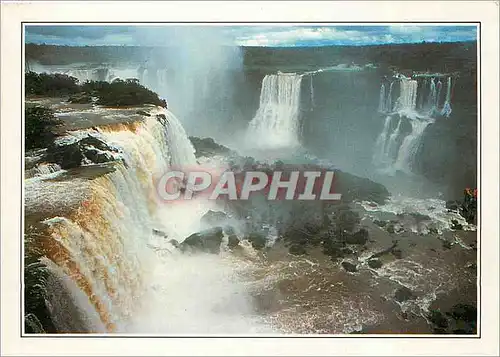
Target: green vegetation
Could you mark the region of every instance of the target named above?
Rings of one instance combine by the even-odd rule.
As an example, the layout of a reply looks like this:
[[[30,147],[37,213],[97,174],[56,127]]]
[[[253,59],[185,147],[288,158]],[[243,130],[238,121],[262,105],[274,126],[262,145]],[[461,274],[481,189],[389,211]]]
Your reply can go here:
[[[157,94],[141,85],[137,79],[133,79],[121,80],[117,79],[110,83],[103,81],[88,81],[83,84],[82,87],[83,92],[98,97],[97,104],[108,106],[130,106],[146,104],[151,104],[166,107],[167,105],[166,101],[159,98]]]
[[[50,144],[53,140],[55,136],[53,129],[62,123],[54,117],[52,110],[39,106],[35,107],[30,107],[25,109],[25,145],[26,149],[43,148]]]
[[[63,74],[53,74],[29,72],[25,74],[26,90],[26,95],[65,96],[69,96],[68,102],[83,104],[92,102],[92,96],[97,98],[96,103],[100,105],[117,107],[134,106],[149,104],[167,107],[166,101],[159,98],[157,94],[141,85],[137,79],[115,80],[111,83],[103,81],[88,81],[80,85],[77,79]]]
[[[70,95],[79,92],[78,80],[79,79],[62,74],[51,74],[43,73],[39,74],[34,72],[29,72],[25,74],[25,87],[26,95],[35,95],[58,96]]]

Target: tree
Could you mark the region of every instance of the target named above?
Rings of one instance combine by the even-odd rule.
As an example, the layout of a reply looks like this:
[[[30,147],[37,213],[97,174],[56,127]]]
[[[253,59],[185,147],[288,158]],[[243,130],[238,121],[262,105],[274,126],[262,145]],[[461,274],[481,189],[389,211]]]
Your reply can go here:
[[[26,149],[42,148],[47,146],[52,142],[55,137],[54,129],[58,126],[62,124],[62,122],[55,118],[51,109],[39,106],[34,107],[25,108],[25,145]]]

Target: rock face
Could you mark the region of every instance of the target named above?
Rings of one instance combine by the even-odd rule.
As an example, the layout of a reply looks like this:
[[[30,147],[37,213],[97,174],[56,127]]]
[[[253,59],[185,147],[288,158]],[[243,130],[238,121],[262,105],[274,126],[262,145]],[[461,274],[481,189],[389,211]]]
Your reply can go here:
[[[254,249],[259,250],[263,249],[265,246],[267,241],[265,236],[263,234],[254,232],[246,236],[246,238],[251,244]]]
[[[373,269],[377,269],[381,268],[383,264],[382,263],[379,259],[370,259],[368,262],[368,266]]]
[[[350,235],[347,235],[346,239],[346,243],[349,244],[356,244],[361,245],[365,244],[368,240],[369,235],[367,230],[363,228],[358,231]]]
[[[215,142],[212,138],[200,138],[191,136],[189,138],[196,151],[195,153],[196,157],[201,157],[203,156],[208,157],[218,155],[228,154],[232,151],[228,148]]]
[[[217,225],[221,225],[228,219],[227,214],[221,211],[214,211],[210,210],[201,218],[201,222],[204,224],[211,226]]]
[[[342,264],[341,264],[344,269],[349,272],[357,272],[357,267],[356,265],[349,262],[342,262]]]
[[[238,246],[240,241],[237,236],[233,234],[228,237],[228,248],[233,249]]]
[[[87,93],[82,92],[82,93],[75,94],[71,96],[68,100],[69,103],[76,104],[88,104],[92,103],[92,96]]]
[[[411,299],[415,299],[415,296],[414,296],[412,291],[408,288],[403,286],[403,287],[400,288],[396,290],[395,295],[395,299],[400,302],[406,301]]]
[[[379,204],[383,204],[389,198],[390,194],[388,190],[383,185],[370,180],[366,178],[359,177],[336,169],[335,176],[335,191],[342,194],[342,201],[346,202],[350,202],[354,200],[363,200],[375,202]]]
[[[85,163],[90,163],[97,164],[115,161],[114,153],[119,153],[118,149],[111,147],[103,141],[93,136],[88,136],[75,142],[68,144],[61,144],[55,143],[47,148],[46,160],[60,165],[62,169],[69,169],[78,167]]]
[[[204,252],[214,254],[218,254],[220,251],[220,246],[222,241],[223,235],[223,231],[221,227],[216,227],[196,233],[195,233],[185,239],[180,245],[181,251],[193,251]]]
[[[438,310],[431,310],[428,315],[428,318],[436,334],[475,334],[477,330],[477,308],[468,304],[456,304],[448,311],[444,313]]]

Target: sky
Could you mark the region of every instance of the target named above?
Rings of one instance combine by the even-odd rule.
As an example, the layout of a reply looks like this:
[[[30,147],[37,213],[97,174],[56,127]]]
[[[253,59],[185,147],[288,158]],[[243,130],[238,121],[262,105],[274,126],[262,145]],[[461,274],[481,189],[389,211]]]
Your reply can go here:
[[[476,26],[472,25],[452,26],[432,26],[421,24],[412,25],[408,24],[387,26],[333,26],[293,25],[270,26],[266,25],[244,26],[204,26],[191,25],[154,25],[150,26],[142,25],[133,26],[129,25],[95,26],[52,25],[48,26],[26,26],[25,37],[26,43],[69,45],[73,46],[110,45],[141,46],[166,46],[179,44],[189,40],[190,35],[198,40],[216,41],[221,45],[284,47],[297,47],[339,45],[367,45],[428,42],[452,42],[477,40]]]

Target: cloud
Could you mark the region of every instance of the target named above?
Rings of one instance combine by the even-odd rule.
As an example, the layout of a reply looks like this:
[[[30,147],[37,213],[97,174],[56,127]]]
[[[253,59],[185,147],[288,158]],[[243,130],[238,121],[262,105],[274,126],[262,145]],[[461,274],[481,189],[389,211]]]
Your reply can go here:
[[[312,26],[308,25],[254,26],[171,26],[167,25],[141,26],[116,25],[110,26],[61,26],[26,26],[26,42],[73,45],[117,45],[170,46],[190,41],[190,38],[196,37],[196,43],[217,43],[223,45],[258,46],[310,46],[333,45],[359,45],[426,42],[448,42],[477,40],[476,26],[434,26],[418,25],[368,26]]]

